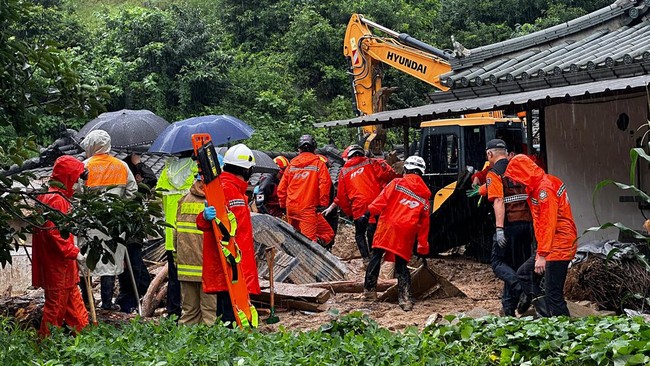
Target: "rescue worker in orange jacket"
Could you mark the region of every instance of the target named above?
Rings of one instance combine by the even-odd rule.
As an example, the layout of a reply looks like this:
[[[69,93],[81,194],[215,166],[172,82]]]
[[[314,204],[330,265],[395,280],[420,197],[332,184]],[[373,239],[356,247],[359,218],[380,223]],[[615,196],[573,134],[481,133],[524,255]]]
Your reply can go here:
[[[283,156],[277,156],[273,160],[280,170],[274,174],[264,174],[261,179],[259,184],[256,186],[254,191],[255,203],[259,213],[266,214],[281,218],[284,214],[284,210],[280,206],[277,192],[279,183],[285,171],[289,164],[289,160]]]
[[[299,155],[292,159],[280,182],[278,189],[278,195],[280,202],[280,207],[286,208],[289,223],[309,239],[315,241],[324,246],[332,242],[335,234],[331,227],[326,220],[320,213],[329,205],[332,183],[326,164],[314,153],[317,143],[311,135],[302,135],[298,145]]]
[[[516,271],[531,255],[533,243],[533,236],[532,217],[527,202],[527,196],[523,185],[503,176],[509,163],[507,147],[505,142],[500,139],[494,139],[487,142],[486,147],[486,156],[491,167],[487,174],[486,180],[488,200],[493,204],[496,228],[495,238],[492,248],[491,263],[493,271],[498,278],[504,281],[502,304],[504,315],[509,316],[514,316],[522,290]]]
[[[531,210],[537,246],[536,254],[520,267],[518,271],[519,278],[525,290],[535,296],[540,292],[536,285],[535,274],[543,276],[545,296],[534,302],[540,315],[549,316],[570,315],[564,296],[564,286],[569,264],[574,257],[577,250],[577,230],[572,215],[571,208],[564,183],[558,178],[546,173],[526,155],[518,155],[511,159],[505,172],[505,176],[526,186],[529,206]]]
[[[32,246],[33,261],[32,266],[32,286],[44,288],[45,301],[39,334],[42,338],[50,334],[49,326],[61,327],[65,321],[76,333],[88,325],[88,314],[85,307],[77,284],[79,280],[77,261],[85,261],[79,250],[75,245],[73,236],[69,234],[63,238],[52,221],[48,221],[43,225],[45,229],[35,229],[33,233]],[[51,180],[62,183],[65,188],[52,184],[47,193],[38,197],[41,203],[64,214],[68,214],[72,207],[68,200],[74,193],[73,186],[82,176],[87,179],[87,173],[82,162],[71,156],[62,156],[57,159],[54,165]]]
[[[252,168],[256,163],[251,150],[243,144],[238,144],[228,149],[224,156],[224,162],[223,171],[220,177],[227,206],[236,219],[236,231],[234,236],[241,253],[240,267],[245,277],[249,294],[261,294],[253,244],[252,222],[246,191]],[[203,268],[202,275],[204,293],[217,293],[217,316],[221,316],[222,321],[236,321],[227,287],[226,277],[220,261],[220,249],[214,235],[211,221],[216,218],[216,211],[214,207],[208,205],[196,218],[197,228],[204,232],[203,255]]]
[[[384,160],[367,158],[363,148],[358,145],[351,145],[348,151],[347,160],[339,174],[337,196],[335,200],[336,205],[349,217],[353,218],[355,226],[355,240],[363,260],[367,264],[370,258],[370,250],[377,224],[374,216],[367,221],[362,218],[369,206],[387,184],[398,176]]]
[[[382,259],[385,253],[395,256],[395,271],[398,281],[398,299],[400,307],[405,311],[410,311],[413,307],[413,301],[411,295],[411,282],[407,264],[412,255],[414,243],[417,243],[417,254],[428,255],[429,249],[428,241],[430,208],[429,201],[431,194],[422,177],[426,168],[424,160],[418,156],[410,156],[404,163],[405,174],[403,178],[397,178],[391,181],[368,207],[368,211],[361,217],[366,221],[372,216],[379,216],[377,227],[373,242],[371,259],[366,271],[364,286],[364,298],[373,300],[377,298],[376,287]]]

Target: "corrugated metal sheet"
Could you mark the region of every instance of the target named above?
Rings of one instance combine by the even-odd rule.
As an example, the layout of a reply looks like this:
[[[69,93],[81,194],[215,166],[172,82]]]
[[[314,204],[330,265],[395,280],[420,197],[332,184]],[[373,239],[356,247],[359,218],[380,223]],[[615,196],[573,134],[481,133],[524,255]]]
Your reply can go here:
[[[500,109],[512,105],[516,105],[548,99],[582,96],[588,94],[596,94],[608,91],[614,91],[647,86],[650,82],[650,75],[642,75],[637,77],[609,80],[538,90],[470,99],[431,104],[419,107],[377,113],[370,115],[344,120],[316,123],[314,127],[331,127],[340,126],[355,127],[376,124],[403,124],[411,119],[442,118],[447,116],[473,112]]]

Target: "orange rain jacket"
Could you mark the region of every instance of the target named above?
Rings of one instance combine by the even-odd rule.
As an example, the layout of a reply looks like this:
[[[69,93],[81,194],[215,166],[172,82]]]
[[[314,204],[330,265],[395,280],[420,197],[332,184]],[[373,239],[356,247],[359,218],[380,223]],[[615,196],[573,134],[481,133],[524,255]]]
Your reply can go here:
[[[313,214],[318,206],[327,207],[330,202],[330,191],[332,183],[326,164],[320,159],[318,155],[308,152],[302,152],[290,162],[289,166],[285,171],[278,187],[278,196],[280,203],[280,207],[286,207],[288,218],[295,218],[299,220],[303,214]]]
[[[33,235],[33,247],[32,284],[36,287],[41,287],[47,290],[52,289],[65,289],[75,287],[79,281],[76,257],[80,250],[75,245],[73,236],[69,234],[66,238],[62,237],[52,221],[47,221],[44,225],[47,230],[35,229]],[[70,198],[74,194],[73,186],[77,181],[84,170],[84,164],[70,155],[59,158],[54,166],[51,179],[62,183],[66,188],[62,188],[53,186],[48,189],[51,193],[40,196],[39,201],[48,206],[65,214],[69,213],[72,204],[62,196]]]
[[[246,194],[247,182],[228,172],[223,172],[220,176],[228,209],[235,215],[237,222],[237,230],[234,238],[240,249],[242,257],[240,267],[246,279],[248,293],[253,294],[261,294],[253,244],[253,239],[251,215]],[[228,290],[225,276],[220,257],[220,248],[217,244],[213,231],[212,224],[203,217],[203,211],[197,215],[196,223],[199,230],[204,231],[203,256],[203,268],[202,275],[204,293],[213,293]]]
[[[398,176],[389,165],[382,159],[373,159],[365,157],[356,156],[347,161],[344,165],[339,174],[338,187],[338,192],[335,200],[336,204],[340,207],[344,214],[356,220],[362,216],[367,210],[369,205],[379,194],[384,187],[392,180]]]
[[[44,337],[50,334],[49,325],[61,327],[64,321],[77,332],[88,325],[88,314],[85,308],[77,285],[79,281],[78,268],[76,258],[80,250],[75,246],[73,235],[69,234],[66,238],[62,237],[52,221],[48,221],[43,225],[46,229],[34,229],[32,243],[32,282],[34,287],[42,287],[45,291],[45,301],[39,335]],[[80,161],[71,156],[62,156],[55,161],[51,179],[62,183],[66,188],[50,186],[48,193],[39,197],[40,202],[65,214],[70,212],[71,204],[65,197],[70,198],[74,193],[73,187],[84,170],[84,164]]]
[[[397,178],[391,181],[370,205],[368,209],[372,215],[379,215],[379,220],[372,247],[383,249],[408,261],[412,255],[414,243],[417,239],[417,253],[426,255],[429,251],[428,237],[430,208],[429,201],[431,193],[421,177],[416,174],[408,174],[401,178]]]
[[[577,230],[573,218],[565,186],[559,178],[546,173],[532,160],[528,157],[520,154],[511,159],[505,172],[505,176],[526,186],[526,191],[529,197],[528,202],[532,213],[535,235],[538,243],[537,255],[543,257],[548,261],[559,261],[572,260],[577,250]]]

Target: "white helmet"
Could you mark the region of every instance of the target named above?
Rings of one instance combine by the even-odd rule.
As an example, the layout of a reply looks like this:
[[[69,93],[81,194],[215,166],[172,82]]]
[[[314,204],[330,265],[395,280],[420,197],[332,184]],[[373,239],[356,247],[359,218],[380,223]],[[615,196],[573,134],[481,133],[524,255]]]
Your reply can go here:
[[[425,162],[423,158],[418,156],[409,156],[405,161],[404,165],[404,169],[409,170],[413,170],[418,169],[423,175],[425,172],[426,166]]]
[[[248,169],[256,165],[254,156],[252,150],[243,144],[238,144],[229,148],[226,152],[223,159],[224,164],[228,164]]]

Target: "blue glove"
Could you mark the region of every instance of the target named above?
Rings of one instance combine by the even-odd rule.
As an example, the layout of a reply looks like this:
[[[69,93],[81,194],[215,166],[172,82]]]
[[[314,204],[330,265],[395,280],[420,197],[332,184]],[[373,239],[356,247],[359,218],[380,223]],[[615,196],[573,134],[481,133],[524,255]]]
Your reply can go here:
[[[216,217],[216,210],[214,206],[208,206],[207,201],[205,204],[205,208],[203,212],[203,216],[206,220],[211,221],[215,219]]]
[[[507,241],[505,237],[504,230],[503,228],[497,228],[496,231],[496,241],[500,248],[505,248],[507,244]]]

